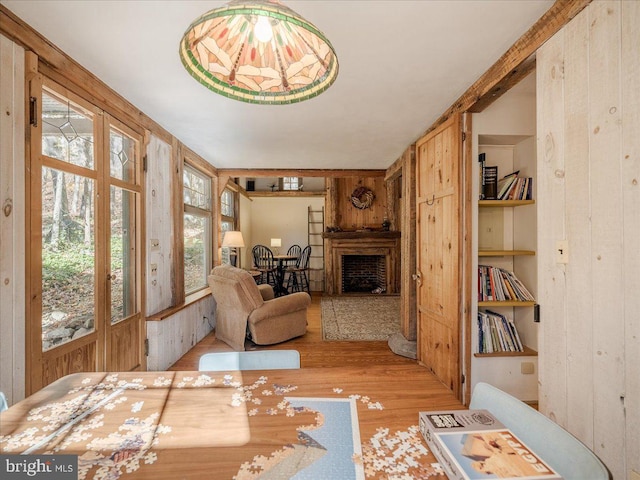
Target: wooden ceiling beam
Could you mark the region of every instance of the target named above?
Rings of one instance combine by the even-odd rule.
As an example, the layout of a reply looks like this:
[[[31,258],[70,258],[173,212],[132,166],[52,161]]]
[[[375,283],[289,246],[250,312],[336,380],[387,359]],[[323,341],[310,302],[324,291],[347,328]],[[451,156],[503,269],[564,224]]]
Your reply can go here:
[[[320,177],[329,178],[352,177],[384,177],[386,170],[334,169],[230,169],[218,168],[218,174],[234,178],[239,177],[261,178],[268,177]]]

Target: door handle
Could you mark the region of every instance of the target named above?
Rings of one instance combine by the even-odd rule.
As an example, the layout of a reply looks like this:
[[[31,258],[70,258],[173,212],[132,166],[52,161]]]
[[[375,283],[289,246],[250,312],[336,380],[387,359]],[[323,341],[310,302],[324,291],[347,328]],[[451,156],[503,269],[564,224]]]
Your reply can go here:
[[[109,274],[107,275],[107,279],[108,281],[112,281],[116,279],[116,275],[115,273],[113,274]]]
[[[412,275],[412,279],[416,282],[418,286],[421,286],[422,282],[421,274],[420,272],[416,272],[416,273]]]

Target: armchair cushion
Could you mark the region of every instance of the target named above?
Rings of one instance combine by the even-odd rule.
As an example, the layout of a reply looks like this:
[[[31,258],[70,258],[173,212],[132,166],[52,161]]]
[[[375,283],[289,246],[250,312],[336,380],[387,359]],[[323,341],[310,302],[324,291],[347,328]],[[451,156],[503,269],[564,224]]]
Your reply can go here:
[[[221,265],[214,268],[208,278],[213,297],[216,302],[216,337],[231,346],[234,350],[242,351],[247,333],[256,344],[268,345],[288,340],[306,333],[307,319],[307,309],[310,303],[309,294],[302,293],[273,298],[273,290],[269,285],[258,286],[249,272],[229,265]]]

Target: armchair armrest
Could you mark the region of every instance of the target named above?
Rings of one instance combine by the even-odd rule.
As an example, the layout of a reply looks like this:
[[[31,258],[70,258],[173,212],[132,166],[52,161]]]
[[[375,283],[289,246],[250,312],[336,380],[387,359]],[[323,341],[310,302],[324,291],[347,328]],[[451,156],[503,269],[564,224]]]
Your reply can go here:
[[[268,284],[260,284],[259,286],[258,284],[258,289],[264,301],[268,301],[269,300],[274,299],[275,296],[274,291],[272,286]]]
[[[292,294],[265,301],[263,305],[253,311],[249,316],[249,322],[256,324],[266,319],[285,315],[302,310],[306,310],[309,306],[311,302],[311,297],[305,292],[297,292]]]

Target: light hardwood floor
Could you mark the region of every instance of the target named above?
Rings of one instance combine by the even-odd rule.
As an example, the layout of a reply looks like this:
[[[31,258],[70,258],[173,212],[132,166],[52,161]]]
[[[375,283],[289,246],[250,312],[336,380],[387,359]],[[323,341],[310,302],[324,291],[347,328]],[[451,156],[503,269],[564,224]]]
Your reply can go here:
[[[308,311],[308,331],[304,336],[274,346],[256,346],[251,344],[250,348],[261,349],[295,349],[299,351],[301,356],[301,367],[367,366],[372,365],[407,365],[416,367],[416,375],[430,375],[424,367],[418,366],[417,361],[394,354],[389,348],[386,341],[323,341],[322,336],[320,301],[322,293],[313,293],[312,298],[312,304]],[[176,362],[169,370],[197,370],[200,356],[209,352],[232,350],[225,343],[216,340],[214,334],[209,334],[190,351]]]

